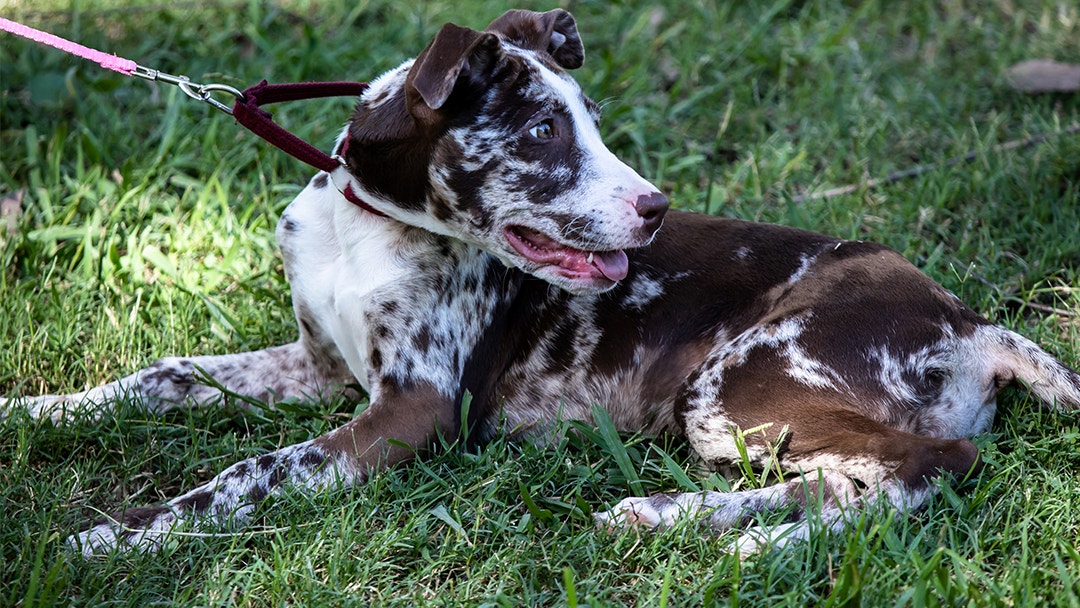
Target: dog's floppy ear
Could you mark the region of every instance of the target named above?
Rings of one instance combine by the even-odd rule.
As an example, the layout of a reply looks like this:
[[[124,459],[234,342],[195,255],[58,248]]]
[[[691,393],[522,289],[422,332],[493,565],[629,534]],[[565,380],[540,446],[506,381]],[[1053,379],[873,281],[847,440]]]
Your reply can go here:
[[[442,27],[434,39],[416,58],[407,76],[406,83],[407,102],[411,113],[418,118],[423,118],[427,112],[440,109],[447,101],[460,79],[465,78],[476,84],[486,75],[490,73],[500,54],[498,37],[491,33],[480,32],[448,23]]]
[[[570,13],[560,8],[542,13],[523,10],[510,10],[490,24],[486,31],[497,32],[510,42],[523,49],[548,53],[563,69],[575,69],[581,66],[584,60],[584,50],[574,19]]]

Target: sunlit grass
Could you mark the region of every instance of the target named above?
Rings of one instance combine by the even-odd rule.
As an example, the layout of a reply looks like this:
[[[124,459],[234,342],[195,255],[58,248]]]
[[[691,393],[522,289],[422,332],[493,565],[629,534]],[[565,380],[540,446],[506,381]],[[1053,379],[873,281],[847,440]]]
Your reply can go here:
[[[127,555],[83,562],[62,549],[62,540],[100,510],[161,501],[206,480],[235,460],[320,434],[345,421],[362,403],[325,403],[274,412],[249,412],[237,406],[151,418],[124,403],[115,415],[60,427],[16,415],[0,425],[0,605],[563,605],[606,605],[831,605],[1078,605],[1080,577],[1080,432],[1076,417],[1047,413],[1018,393],[1008,394],[992,434],[976,438],[989,467],[979,478],[943,494],[917,515],[866,514],[855,530],[740,562],[720,551],[727,541],[688,526],[649,535],[610,535],[593,527],[591,514],[636,491],[722,489],[754,481],[702,474],[680,441],[618,436],[610,427],[580,428],[545,448],[496,442],[478,451],[448,449],[431,459],[376,476],[367,486],[323,496],[288,494],[261,507],[254,527],[214,538],[186,538],[154,556]],[[796,226],[892,245],[981,312],[1031,337],[1076,367],[1080,356],[1080,137],[1058,137],[1030,150],[995,151],[1003,142],[1058,130],[1080,119],[1076,95],[1025,96],[1005,86],[1004,68],[1025,58],[1080,58],[1080,12],[1068,2],[1047,2],[747,3],[570,2],[586,46],[586,64],[574,75],[604,109],[603,129],[613,150],[687,209]],[[239,351],[293,340],[295,329],[272,227],[312,170],[243,131],[228,117],[165,86],[125,78],[51,50],[5,37],[0,42],[0,197],[24,193],[13,233],[0,225],[0,395],[71,391],[107,381],[164,355]],[[509,7],[503,3],[298,2],[178,3],[44,2],[3,4],[4,15],[165,71],[241,87],[260,81],[370,79],[419,51],[446,20],[479,28]],[[352,100],[326,100],[274,107],[276,120],[326,149],[348,116]],[[795,203],[799,196],[972,152],[976,161],[844,196]]]

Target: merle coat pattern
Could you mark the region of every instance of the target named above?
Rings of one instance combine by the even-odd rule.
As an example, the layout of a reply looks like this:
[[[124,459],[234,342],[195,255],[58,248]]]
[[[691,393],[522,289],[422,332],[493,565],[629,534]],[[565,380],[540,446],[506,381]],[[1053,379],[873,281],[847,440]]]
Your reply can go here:
[[[573,18],[565,10],[542,13],[511,11],[480,32],[447,24],[420,55],[372,82],[334,148],[342,166],[316,175],[284,212],[277,229],[299,329],[297,342],[257,352],[160,360],[142,371],[84,393],[0,400],[0,409],[20,407],[58,420],[75,408],[105,408],[118,397],[135,398],[153,411],[218,403],[223,394],[210,383],[260,401],[354,394],[358,382],[371,400],[367,411],[325,436],[231,465],[211,480],[163,505],[127,509],[70,538],[87,555],[113,549],[156,549],[169,533],[187,527],[208,530],[245,519],[260,500],[286,486],[315,490],[356,484],[469,425],[480,441],[500,433],[540,440],[559,418],[590,420],[592,405],[604,406],[619,429],[682,435],[707,463],[723,466],[738,460],[734,430],[767,427],[746,439],[749,457],[762,466],[774,449],[788,480],[760,490],[629,497],[596,517],[604,526],[667,526],[685,517],[719,530],[744,525],[755,512],[786,509],[786,524],[744,530],[730,548],[745,553],[808,535],[807,502],[821,497],[821,521],[839,529],[860,506],[884,504],[906,511],[922,505],[935,491],[931,479],[940,474],[964,475],[979,468],[977,448],[964,437],[988,430],[999,388],[1019,380],[1046,404],[1062,409],[1080,408],[1080,376],[1026,339],[982,318],[881,244],[843,240],[788,228],[668,211],[666,198],[608,151],[597,132],[598,110],[565,71],[580,66],[585,56]],[[372,214],[347,201],[349,191],[385,215]],[[465,391],[472,395],[469,422],[459,419]]]

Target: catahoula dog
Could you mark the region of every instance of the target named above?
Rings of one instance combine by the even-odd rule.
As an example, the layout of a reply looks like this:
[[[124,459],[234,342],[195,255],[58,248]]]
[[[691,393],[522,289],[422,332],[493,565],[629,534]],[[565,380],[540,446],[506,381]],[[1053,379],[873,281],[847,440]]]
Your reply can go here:
[[[283,213],[277,228],[300,335],[295,342],[255,352],[165,359],[116,382],[73,395],[9,399],[3,408],[26,407],[35,415],[59,417],[76,408],[106,408],[119,397],[135,399],[153,411],[215,404],[230,392],[271,404],[282,399],[367,394],[371,405],[356,418],[326,435],[231,465],[212,479],[163,505],[124,509],[70,539],[86,555],[115,548],[154,548],[182,525],[204,529],[244,520],[259,501],[287,486],[315,491],[362,483],[379,470],[422,454],[439,437],[457,437],[463,428],[478,442],[502,433],[528,440],[542,437],[561,419],[590,420],[594,403],[603,407],[620,430],[682,435],[706,463],[726,465],[745,456],[759,466],[772,456],[789,478],[759,490],[629,497],[596,517],[607,526],[666,526],[686,517],[716,529],[746,527],[731,548],[745,552],[807,536],[811,507],[829,528],[841,529],[859,509],[882,503],[906,512],[928,501],[939,474],[963,475],[979,469],[978,449],[964,437],[989,429],[999,388],[1019,381],[1050,407],[1080,408],[1080,376],[1030,341],[980,316],[885,246],[787,228],[669,210],[666,197],[606,149],[598,130],[599,110],[566,71],[581,66],[585,55],[574,20],[567,11],[510,11],[479,32],[448,23],[420,54],[372,82],[333,148],[341,167],[317,174]],[[786,514],[775,526],[748,526],[759,512],[776,510]],[[734,431],[764,426],[766,430],[743,437]],[[467,393],[471,401],[464,420],[461,403]]]

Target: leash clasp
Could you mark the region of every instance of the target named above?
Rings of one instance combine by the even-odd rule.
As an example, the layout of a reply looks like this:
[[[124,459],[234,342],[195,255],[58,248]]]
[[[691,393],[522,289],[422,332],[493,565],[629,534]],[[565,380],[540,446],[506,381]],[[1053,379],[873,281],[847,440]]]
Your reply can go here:
[[[244,93],[231,86],[217,83],[201,84],[193,82],[186,76],[176,76],[139,65],[137,65],[131,75],[153,81],[159,81],[178,86],[185,94],[192,98],[206,103],[229,115],[233,115],[233,108],[213,98],[212,93],[217,92],[225,92],[239,100],[244,100]]]

